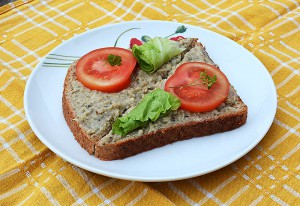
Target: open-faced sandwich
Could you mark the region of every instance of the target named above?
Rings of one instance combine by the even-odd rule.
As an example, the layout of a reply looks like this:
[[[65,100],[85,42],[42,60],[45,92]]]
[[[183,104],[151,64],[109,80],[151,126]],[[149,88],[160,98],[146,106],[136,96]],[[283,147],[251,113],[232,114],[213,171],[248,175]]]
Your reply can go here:
[[[104,160],[110,160],[121,159],[178,141],[232,130],[246,123],[247,115],[247,107],[240,98],[235,90],[230,84],[226,76],[210,58],[205,50],[204,46],[194,38],[185,38],[175,41],[164,38],[156,37],[141,45],[134,45],[132,50],[115,47],[102,48],[90,52],[71,65],[64,82],[63,103],[63,112],[67,123],[75,138],[84,149],[98,158]]]

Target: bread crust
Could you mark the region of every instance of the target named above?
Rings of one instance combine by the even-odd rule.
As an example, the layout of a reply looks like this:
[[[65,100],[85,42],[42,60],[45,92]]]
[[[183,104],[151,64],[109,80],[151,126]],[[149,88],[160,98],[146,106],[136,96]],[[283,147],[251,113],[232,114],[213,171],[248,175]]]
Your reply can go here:
[[[238,101],[243,105],[242,109],[235,113],[232,113],[225,115],[220,116],[214,119],[206,120],[199,122],[191,122],[159,130],[136,138],[130,139],[126,139],[122,141],[117,142],[104,145],[96,145],[95,150],[95,156],[102,160],[108,160],[123,159],[127,157],[131,156],[160,147],[179,141],[190,139],[195,137],[199,137],[213,134],[232,130],[237,128],[245,124],[247,117],[247,107],[240,98]]]
[[[62,99],[63,113],[65,119],[73,135],[77,141],[81,146],[83,148],[90,154],[94,154],[95,148],[96,140],[92,139],[80,126],[78,122],[75,119],[75,113],[71,106],[71,105],[67,97],[67,91],[68,93],[71,89],[70,79],[72,79],[72,75],[76,74],[72,74],[70,69],[69,69],[65,78],[64,85],[63,95]]]

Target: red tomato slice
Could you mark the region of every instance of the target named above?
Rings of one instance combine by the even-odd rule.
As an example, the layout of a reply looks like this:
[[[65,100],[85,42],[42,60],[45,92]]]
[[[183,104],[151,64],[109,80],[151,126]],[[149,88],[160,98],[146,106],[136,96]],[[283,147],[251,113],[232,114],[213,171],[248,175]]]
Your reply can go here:
[[[205,63],[199,62],[188,62],[190,63],[185,63],[178,67],[174,74],[168,79],[165,85],[165,90],[173,94],[178,97],[181,101],[181,108],[193,112],[207,112],[212,110],[216,108],[224,102],[229,93],[230,85],[228,80],[224,73],[220,71],[217,67]],[[210,89],[208,89],[207,85],[204,85],[201,79],[195,80],[200,77],[200,73],[205,71],[209,76],[214,77],[212,76],[216,75],[217,79],[216,83],[212,85]],[[193,86],[190,84],[194,82]]]
[[[131,75],[134,69],[136,64],[136,60],[133,55],[131,51],[126,49],[115,47],[109,47],[105,48],[97,49],[92,51],[80,58],[76,65],[76,74],[77,78],[82,84],[90,89],[94,90],[98,90],[104,92],[117,92],[122,90],[129,86],[131,79]],[[112,67],[107,61],[108,55],[111,54],[120,56],[122,60],[120,66],[116,65]]]

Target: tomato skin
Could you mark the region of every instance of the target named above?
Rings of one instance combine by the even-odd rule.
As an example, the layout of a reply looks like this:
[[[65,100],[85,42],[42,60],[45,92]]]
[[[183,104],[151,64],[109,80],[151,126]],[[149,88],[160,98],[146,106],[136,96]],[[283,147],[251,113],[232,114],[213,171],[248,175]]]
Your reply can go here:
[[[193,112],[206,112],[211,111],[216,108],[224,102],[229,93],[230,85],[228,80],[224,73],[220,71],[217,67],[201,62],[189,62],[185,63],[178,67],[174,74],[168,79],[165,85],[165,90],[173,94],[178,97],[181,101],[181,109]],[[203,84],[201,79],[197,80],[195,86],[190,84],[200,77],[200,72],[204,72],[205,70],[210,77],[217,75],[217,80],[215,84],[209,89]]]
[[[178,36],[170,38],[170,40],[177,41],[179,41],[186,38],[182,36]]]
[[[136,64],[136,60],[133,55],[131,51],[126,49],[115,47],[107,47],[94,50],[88,53],[79,59],[76,65],[76,74],[77,78],[82,84],[90,89],[109,93],[114,92],[118,92],[128,87],[131,81],[131,75],[134,69]],[[117,55],[122,58],[121,64],[119,67],[118,65],[112,66],[107,62],[107,58],[109,54]]]

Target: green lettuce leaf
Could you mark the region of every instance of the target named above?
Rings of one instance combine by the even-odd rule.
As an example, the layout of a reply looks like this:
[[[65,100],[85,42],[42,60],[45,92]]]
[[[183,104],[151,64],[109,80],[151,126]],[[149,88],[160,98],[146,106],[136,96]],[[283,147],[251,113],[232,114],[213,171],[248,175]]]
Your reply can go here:
[[[153,73],[165,63],[175,56],[181,53],[184,49],[179,47],[179,43],[165,38],[155,37],[144,44],[140,46],[134,45],[132,49],[133,54],[137,60],[139,64],[141,69],[148,73]]]
[[[180,106],[180,100],[172,94],[161,89],[156,89],[150,93],[146,94],[142,100],[134,109],[124,116],[120,117],[113,123],[112,128],[112,132],[119,135],[124,136],[130,132],[136,129],[147,126],[150,121],[154,122],[161,117],[167,114],[172,110],[177,110]]]

